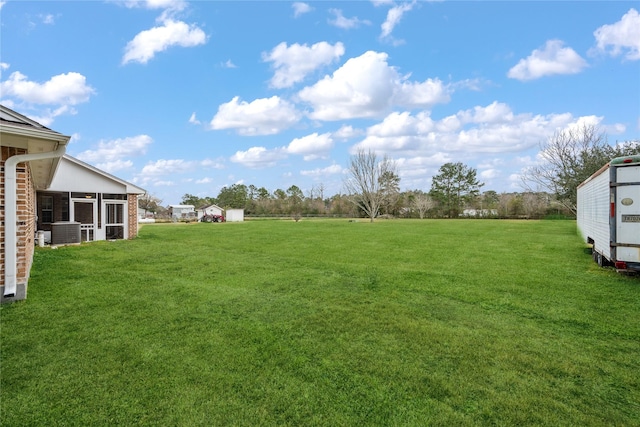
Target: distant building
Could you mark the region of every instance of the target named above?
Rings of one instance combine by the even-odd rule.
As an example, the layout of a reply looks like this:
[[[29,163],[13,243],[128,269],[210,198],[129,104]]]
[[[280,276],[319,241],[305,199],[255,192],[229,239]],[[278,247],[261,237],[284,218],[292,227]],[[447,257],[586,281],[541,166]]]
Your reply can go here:
[[[461,216],[468,217],[497,217],[498,213],[497,209],[464,209],[461,215]]]
[[[240,222],[244,221],[244,209],[227,209],[226,212],[226,221],[229,222]]]
[[[195,219],[196,217],[195,207],[192,205],[170,205],[169,208],[170,215],[172,219]]]
[[[196,214],[198,221],[201,221],[203,217],[207,215],[211,216],[216,215],[223,215],[223,209],[215,204],[211,204],[200,208],[196,210]]]

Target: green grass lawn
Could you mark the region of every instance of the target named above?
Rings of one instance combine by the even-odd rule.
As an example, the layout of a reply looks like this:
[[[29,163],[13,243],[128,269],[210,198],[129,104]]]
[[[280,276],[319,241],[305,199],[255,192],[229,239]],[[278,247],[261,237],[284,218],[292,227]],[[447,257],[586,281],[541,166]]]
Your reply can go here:
[[[471,425],[640,426],[640,279],[598,268],[585,251],[572,221],[412,220],[380,221],[315,220],[291,221],[266,220],[219,224],[145,225],[134,241],[101,242],[36,251],[27,301],[1,306],[1,421],[2,426],[115,425],[203,426],[462,426]]]

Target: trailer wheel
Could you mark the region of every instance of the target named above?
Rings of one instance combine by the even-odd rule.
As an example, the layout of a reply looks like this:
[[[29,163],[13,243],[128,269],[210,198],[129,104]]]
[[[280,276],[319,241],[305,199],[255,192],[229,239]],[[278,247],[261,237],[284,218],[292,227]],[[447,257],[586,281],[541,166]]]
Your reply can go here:
[[[602,254],[598,253],[597,254],[597,263],[600,267],[604,267],[605,265],[605,259]]]

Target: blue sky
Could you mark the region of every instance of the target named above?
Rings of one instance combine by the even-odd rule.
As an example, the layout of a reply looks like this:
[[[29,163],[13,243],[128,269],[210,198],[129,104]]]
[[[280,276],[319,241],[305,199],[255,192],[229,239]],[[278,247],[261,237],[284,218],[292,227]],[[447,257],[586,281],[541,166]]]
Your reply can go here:
[[[612,143],[640,138],[640,9],[636,1],[489,1],[401,2],[397,1],[303,2],[267,1],[0,1],[0,103],[72,138],[67,153],[146,189],[165,205],[179,203],[184,194],[216,197],[223,185],[244,184],[275,190],[297,185],[307,194],[321,188],[326,196],[340,192],[350,157],[357,149],[370,149],[396,160],[403,190],[430,190],[432,177],[445,162],[462,162],[476,169],[485,189],[500,192],[523,191],[519,174],[539,161],[540,144],[559,131],[584,124],[600,126]]]

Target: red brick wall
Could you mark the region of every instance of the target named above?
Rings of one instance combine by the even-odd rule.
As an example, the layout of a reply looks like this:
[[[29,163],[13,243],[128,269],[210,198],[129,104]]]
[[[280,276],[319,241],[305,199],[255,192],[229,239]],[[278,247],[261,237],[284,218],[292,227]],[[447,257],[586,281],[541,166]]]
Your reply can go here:
[[[138,198],[136,194],[128,194],[128,205],[127,209],[128,215],[128,234],[127,238],[130,239],[137,237],[138,233],[138,217],[137,213],[138,209]]]
[[[27,163],[19,163],[16,170],[17,202],[17,274],[16,281],[18,285],[27,283],[33,258],[35,225],[35,192]],[[2,146],[1,151],[0,176],[0,232],[1,238],[0,263],[0,285],[4,285],[5,267],[4,257],[5,235],[5,208],[10,208],[5,205],[5,182],[4,178],[5,172],[4,166],[7,159],[13,155],[26,154],[27,150]]]

